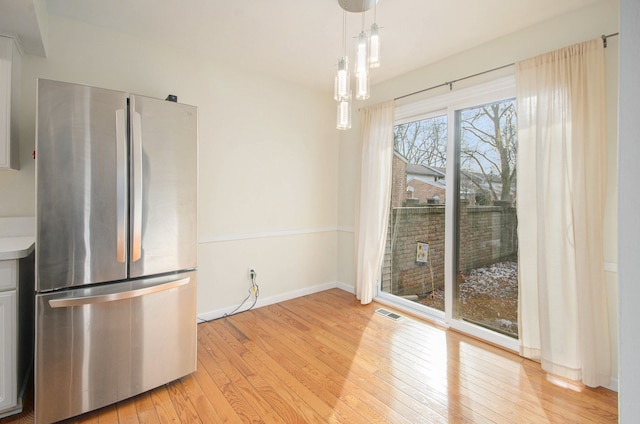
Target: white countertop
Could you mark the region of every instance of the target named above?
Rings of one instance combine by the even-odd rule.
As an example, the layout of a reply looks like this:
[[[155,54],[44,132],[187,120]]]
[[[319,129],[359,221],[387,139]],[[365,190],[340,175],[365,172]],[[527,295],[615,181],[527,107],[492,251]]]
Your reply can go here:
[[[27,256],[34,250],[35,240],[34,236],[22,236],[20,237],[0,237],[0,260],[9,260],[22,258]]]
[[[34,250],[35,242],[35,221],[34,217],[2,217],[0,220],[0,260],[10,260],[22,258],[28,256]]]

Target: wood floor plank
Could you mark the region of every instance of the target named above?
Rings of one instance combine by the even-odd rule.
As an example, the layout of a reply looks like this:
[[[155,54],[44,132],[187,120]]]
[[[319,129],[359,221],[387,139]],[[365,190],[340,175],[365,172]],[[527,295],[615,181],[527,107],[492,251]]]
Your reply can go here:
[[[313,366],[300,357],[301,352],[290,350],[275,337],[273,333],[263,332],[269,335],[270,349],[264,350],[259,347],[259,343],[249,343],[249,350],[260,358],[261,362],[271,369],[275,369],[278,374],[287,373],[291,376],[282,380],[292,387],[294,391],[307,400],[303,389],[290,379],[295,379],[327,405],[333,405],[333,409],[328,417],[329,421],[336,419],[340,422],[363,422],[363,417],[354,411],[335,395],[331,389],[334,387],[333,382],[319,377],[319,375],[308,373],[309,368]],[[259,326],[265,323],[251,323]],[[311,362],[315,361],[314,357],[310,356]],[[242,326],[242,320],[237,325]],[[339,387],[336,392],[341,392]]]
[[[262,422],[262,420],[251,405],[240,393],[221,367],[222,361],[213,354],[218,348],[211,344],[208,338],[205,335],[199,336],[200,344],[203,347],[198,349],[200,362],[213,382],[219,389],[224,398],[233,410],[240,422]],[[199,328],[199,332],[205,333],[206,328]]]
[[[306,363],[298,359],[296,354],[290,351],[288,355],[282,357],[280,354],[284,348],[276,340],[275,345],[281,349],[273,349],[268,352],[261,351],[259,347],[251,342],[246,343],[249,352],[245,357],[259,369],[260,375],[264,375],[279,393],[287,395],[289,400],[306,418],[309,422],[326,421],[335,414],[337,409],[341,416],[350,416],[352,411],[346,411],[343,404],[336,407],[337,400],[336,396],[327,395],[326,387],[321,389],[318,381],[309,382],[300,376]]]
[[[200,372],[205,372],[202,370],[198,371],[188,378],[181,379],[182,391],[184,391],[186,397],[192,405],[199,418],[202,423],[213,424],[223,422],[217,413],[214,407],[207,396],[202,390],[196,379],[195,375]]]
[[[150,393],[152,401],[155,406],[159,420],[163,424],[171,424],[180,423],[180,419],[176,411],[170,396],[169,395],[166,385],[153,389]]]
[[[397,322],[375,314],[378,304],[361,305],[352,295],[337,288],[256,309],[198,326],[198,370],[191,375],[123,402],[65,421],[69,423],[273,423],[465,423],[475,424],[538,423],[604,424],[617,422],[617,393],[603,388],[592,389],[578,383],[552,377],[543,371],[539,364],[462,334],[408,316]],[[33,423],[33,405],[31,399],[22,414],[0,420],[0,424]]]
[[[118,417],[118,421],[116,422],[127,424],[139,424],[139,421],[134,399],[133,398],[118,403],[116,408]]]
[[[358,367],[354,366],[355,362],[356,361],[352,361],[351,366],[351,371],[352,371]],[[432,422],[436,422],[437,418],[433,416],[432,415],[431,420]],[[363,372],[363,378],[365,378],[364,376],[366,376],[369,370],[365,370],[364,374]],[[411,420],[415,420],[417,419],[413,416],[409,415]],[[429,414],[424,412],[425,411],[421,411],[421,413],[427,415],[425,416],[429,416]],[[412,402],[411,405],[421,404],[420,403]],[[371,386],[368,384],[363,386],[368,387]],[[395,404],[397,408],[398,407],[398,403],[393,403]],[[383,389],[382,392],[386,393],[386,390]],[[375,361],[368,361],[373,363]],[[446,416],[446,412],[445,410],[445,415],[443,416]],[[307,306],[306,310],[307,308],[308,310],[308,304]],[[457,417],[455,418],[459,418],[461,417]],[[439,419],[442,420],[442,418]],[[450,418],[452,417],[447,417]]]
[[[101,409],[98,415],[98,424],[111,424],[118,423],[117,405],[112,405]]]
[[[138,417],[140,423],[149,424],[159,424],[160,420],[151,396],[150,392],[147,392],[135,397],[135,405]]]
[[[223,355],[224,359],[219,362],[221,367],[238,392],[252,408],[260,418],[266,422],[285,423],[284,419],[273,410],[261,392],[256,389],[251,382],[250,378],[255,376],[255,371],[242,358],[239,352],[243,353],[246,351],[235,339],[224,332],[224,327],[220,326],[216,331],[209,331],[208,336],[213,343],[221,345],[226,344],[230,347],[224,350]]]
[[[199,358],[198,363],[198,372],[195,373],[195,378],[202,392],[207,398],[210,404],[215,407],[215,411],[222,423],[229,422],[240,422],[242,421],[230,403],[229,403],[220,389],[211,378]]]
[[[512,409],[504,409],[502,415],[504,419],[513,419],[512,414]],[[535,421],[535,417],[523,417],[521,413],[520,418],[526,422],[531,421]],[[310,312],[311,308],[310,309],[308,305],[304,305],[306,306],[304,312],[313,314],[313,312]],[[413,371],[419,373],[422,371],[419,369]],[[362,339],[360,342],[360,346],[364,345]],[[493,396],[493,393],[488,393],[489,396]],[[343,318],[347,319],[350,318],[346,316]],[[427,378],[426,374],[423,378]],[[409,364],[410,364],[414,361],[410,361]],[[373,359],[375,363],[375,358],[373,358]],[[402,362],[407,362],[406,360]],[[411,372],[408,373],[411,374]]]
[[[385,405],[393,404],[397,408],[404,409],[406,416],[412,422],[419,422],[424,418],[415,413],[394,400],[389,401],[388,394],[384,392],[373,392],[369,393],[366,389],[362,390],[359,386],[351,385],[343,399],[354,409],[365,415],[370,420],[379,422],[381,414],[387,416],[388,420],[402,422],[404,418],[395,416],[395,411],[389,410],[384,413]],[[345,383],[349,383],[345,376],[340,375],[330,368],[326,367],[321,361],[319,362],[312,356],[307,354],[303,351],[298,353],[302,358],[302,366],[306,364],[305,368],[315,366],[317,373],[323,375],[326,379],[333,378],[334,385],[328,387],[340,387],[341,392],[345,387]],[[305,339],[305,334],[295,334],[295,329],[290,329],[287,333],[301,339]],[[359,398],[350,397],[348,392],[360,392]],[[373,404],[378,406],[371,407],[363,407],[360,397],[366,401],[365,405]],[[374,402],[367,401],[375,398]],[[317,368],[325,368],[321,370]]]
[[[187,422],[196,424],[202,422],[192,403],[191,403],[188,395],[183,386],[183,381],[187,379],[194,379],[193,375],[190,375],[167,385],[167,389],[173,403],[181,423],[185,423]]]
[[[312,410],[316,412],[316,418],[322,418],[326,419],[332,413],[331,409],[314,394],[292,376],[282,369],[279,363],[269,360],[265,355],[262,359],[267,361],[268,367],[270,371],[278,376],[277,378],[285,384],[295,396],[293,399],[301,399],[297,406],[300,410],[306,410],[303,404],[306,403]]]

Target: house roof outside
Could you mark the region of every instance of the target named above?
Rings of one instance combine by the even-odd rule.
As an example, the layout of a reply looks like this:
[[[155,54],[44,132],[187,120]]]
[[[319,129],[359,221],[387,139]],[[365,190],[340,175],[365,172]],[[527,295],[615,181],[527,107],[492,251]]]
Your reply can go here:
[[[441,179],[445,178],[445,173],[439,170],[443,168],[438,168],[420,164],[407,164],[407,175],[417,176],[421,176],[434,177],[434,179]]]
[[[407,183],[409,184],[415,180],[443,189],[446,187],[446,169],[439,167],[429,166],[421,164],[407,164]],[[484,175],[479,172],[464,170],[462,173],[461,185],[474,192],[479,189],[490,193],[491,187],[498,193],[502,190],[502,182],[500,177],[492,174]],[[511,189],[512,195],[516,195],[514,189]],[[398,156],[403,157],[399,153]]]

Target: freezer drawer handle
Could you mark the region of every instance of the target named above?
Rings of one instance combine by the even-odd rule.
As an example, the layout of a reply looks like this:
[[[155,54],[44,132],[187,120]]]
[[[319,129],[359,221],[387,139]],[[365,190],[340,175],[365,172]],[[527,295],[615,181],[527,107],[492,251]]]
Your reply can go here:
[[[188,284],[191,278],[182,279],[155,286],[138,289],[125,292],[101,295],[58,299],[53,299],[49,301],[50,308],[58,308],[80,306],[128,299],[168,290]]]

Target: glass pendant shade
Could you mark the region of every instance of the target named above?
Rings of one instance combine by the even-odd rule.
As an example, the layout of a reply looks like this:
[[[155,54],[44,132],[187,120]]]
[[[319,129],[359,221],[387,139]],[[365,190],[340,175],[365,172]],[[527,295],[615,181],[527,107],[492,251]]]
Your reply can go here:
[[[376,68],[380,66],[380,49],[379,28],[376,23],[375,10],[378,0],[337,0],[343,11],[342,46],[342,56],[338,62],[334,84],[334,98],[337,102],[337,130],[346,130],[351,128],[352,110],[352,99],[365,100],[370,97],[370,68]],[[357,39],[352,71],[355,75],[354,89],[355,93],[351,92],[349,68],[349,63],[346,53],[346,12],[358,13],[362,14],[362,27]],[[365,12],[374,7],[374,19],[369,31],[365,31]]]
[[[356,57],[355,70],[356,76],[361,72],[367,72],[368,64],[368,38],[366,32],[361,31],[358,37],[358,40],[356,46]]]
[[[380,66],[380,48],[379,29],[378,25],[374,22],[370,27],[369,48],[369,66],[372,68],[376,68]]]
[[[369,74],[367,70],[361,72],[356,75],[356,99],[360,100],[364,100],[370,98],[370,87]]]
[[[363,100],[369,98],[369,74],[368,70],[369,66],[368,47],[369,41],[366,33],[363,31],[359,33],[356,49],[356,62],[355,66],[356,88],[355,86],[356,94],[356,99]]]
[[[346,130],[351,128],[351,102],[347,99],[338,101],[337,112],[337,124],[336,128],[339,130]]]
[[[350,98],[350,75],[348,69],[348,57],[342,57],[338,62],[336,75],[335,79],[334,90],[334,99],[338,101]]]

